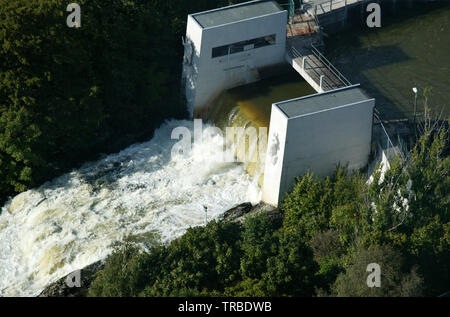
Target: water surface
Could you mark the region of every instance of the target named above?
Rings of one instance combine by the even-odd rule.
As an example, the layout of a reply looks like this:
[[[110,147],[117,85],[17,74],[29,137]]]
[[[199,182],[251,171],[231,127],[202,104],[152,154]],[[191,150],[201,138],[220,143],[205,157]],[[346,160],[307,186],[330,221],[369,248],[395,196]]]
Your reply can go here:
[[[437,112],[444,108],[444,117],[450,115],[450,6],[441,3],[416,4],[410,9],[404,8],[393,14],[382,14],[382,27],[373,29],[354,27],[345,32],[332,35],[326,41],[326,56],[330,58],[333,64],[353,83],[361,83],[362,87],[372,96],[376,98],[377,107],[381,110],[383,118],[392,119],[412,116],[414,107],[414,94],[411,89],[416,86],[419,90],[418,109],[422,110],[425,99],[423,95],[425,88],[432,89],[428,94],[428,105]]]

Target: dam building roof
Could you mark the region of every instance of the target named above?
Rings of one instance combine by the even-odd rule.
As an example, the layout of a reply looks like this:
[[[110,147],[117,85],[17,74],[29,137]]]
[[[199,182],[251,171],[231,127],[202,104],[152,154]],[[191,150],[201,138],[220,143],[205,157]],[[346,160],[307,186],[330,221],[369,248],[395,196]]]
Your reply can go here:
[[[193,14],[192,15],[199,24],[204,28],[208,28],[240,21],[284,11],[276,1],[252,1],[226,7]]]
[[[289,119],[292,118],[328,110],[348,105],[353,104],[372,99],[367,96],[359,87],[359,85],[354,85],[343,88],[322,93],[302,97],[274,103]]]

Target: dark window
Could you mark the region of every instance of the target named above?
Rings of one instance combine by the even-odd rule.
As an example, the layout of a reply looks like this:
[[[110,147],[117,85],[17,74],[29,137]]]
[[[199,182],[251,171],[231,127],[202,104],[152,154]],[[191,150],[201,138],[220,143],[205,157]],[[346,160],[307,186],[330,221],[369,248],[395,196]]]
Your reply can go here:
[[[276,34],[266,36],[257,38],[245,41],[237,42],[232,44],[216,47],[212,49],[212,58],[223,56],[240,52],[251,49],[258,48],[270,45],[274,45],[276,42]]]

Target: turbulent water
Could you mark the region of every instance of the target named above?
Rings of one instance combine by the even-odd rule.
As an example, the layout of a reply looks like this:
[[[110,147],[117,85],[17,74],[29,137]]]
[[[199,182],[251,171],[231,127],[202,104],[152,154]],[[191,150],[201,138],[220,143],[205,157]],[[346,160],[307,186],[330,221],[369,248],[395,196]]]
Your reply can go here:
[[[36,296],[50,283],[74,271],[106,257],[119,242],[131,241],[148,248],[157,243],[165,243],[183,234],[187,228],[205,224],[205,206],[208,220],[217,219],[225,211],[242,202],[256,203],[260,201],[264,161],[259,159],[239,158],[239,145],[246,140],[246,155],[254,156],[259,147],[264,153],[268,135],[258,135],[257,139],[250,142],[244,133],[237,135],[235,140],[226,137],[225,128],[229,126],[250,128],[268,127],[271,104],[276,101],[313,93],[312,89],[296,73],[292,72],[279,77],[266,80],[226,92],[216,101],[215,112],[209,119],[216,126],[222,129],[223,133],[211,133],[204,121],[201,140],[197,140],[193,121],[168,121],[157,130],[149,142],[134,145],[120,152],[90,163],[41,186],[23,193],[13,198],[3,207],[0,216],[0,296]],[[170,138],[176,127],[188,127],[194,143],[190,152],[172,155],[173,146],[180,140]]]
[[[128,240],[150,247],[156,243],[166,242],[183,234],[187,228],[205,224],[204,205],[208,209],[208,220],[218,218],[223,212],[239,203],[250,201],[255,203],[259,201],[263,162],[248,163],[222,162],[211,158],[225,153],[232,156],[236,154],[234,149],[224,150],[222,144],[227,142],[222,135],[203,134],[203,141],[195,144],[189,153],[171,156],[172,145],[179,141],[170,139],[174,127],[183,126],[193,129],[193,121],[173,121],[166,123],[157,130],[152,140],[133,146],[95,162],[87,163],[81,168],[13,198],[3,207],[0,216],[0,296],[33,296],[39,294],[45,286],[69,273],[106,257],[117,243]],[[334,64],[354,82],[361,82],[385,112],[395,117],[399,109],[404,114],[411,110],[411,87],[416,86],[422,89],[433,84],[435,104],[448,104],[448,49],[448,8],[424,15],[417,19],[408,19],[384,27],[374,33],[349,32],[334,36],[327,44]],[[228,126],[251,127],[268,127],[271,103],[315,93],[296,73],[228,91],[220,97],[212,121],[221,128]],[[382,107],[389,104],[396,104],[390,107]],[[257,141],[265,141],[263,137]]]
[[[47,285],[71,272],[107,256],[117,242],[127,240],[150,244],[157,241],[166,242],[184,233],[187,228],[205,224],[204,206],[206,206],[209,220],[217,218],[226,210],[240,203],[248,201],[256,203],[260,198],[260,190],[253,178],[246,173],[244,164],[233,162],[224,163],[210,158],[223,152],[223,138],[219,135],[203,134],[203,142],[196,142],[189,153],[171,156],[172,145],[179,140],[171,140],[171,131],[179,125],[193,129],[193,121],[169,121],[156,131],[153,139],[148,142],[134,145],[116,154],[110,155],[98,161],[89,163],[40,187],[23,193],[10,200],[3,208],[0,217],[0,294],[4,296],[25,296],[36,295]]]
[[[240,136],[236,142],[236,147],[244,150],[234,153],[241,161],[247,161],[246,167],[246,171],[257,180],[259,185],[262,186],[263,180],[264,164],[267,142],[267,137],[269,126],[272,103],[316,93],[312,87],[305,81],[293,70],[288,66],[283,74],[252,84],[235,88],[224,92],[215,102],[216,105],[209,118],[212,122],[223,130],[227,127],[245,127],[247,132],[253,128],[257,134],[257,138],[256,142],[250,142],[251,134],[249,133],[244,137]],[[234,142],[228,136],[227,142]],[[248,156],[243,157],[242,153]],[[262,157],[258,155],[263,153]]]

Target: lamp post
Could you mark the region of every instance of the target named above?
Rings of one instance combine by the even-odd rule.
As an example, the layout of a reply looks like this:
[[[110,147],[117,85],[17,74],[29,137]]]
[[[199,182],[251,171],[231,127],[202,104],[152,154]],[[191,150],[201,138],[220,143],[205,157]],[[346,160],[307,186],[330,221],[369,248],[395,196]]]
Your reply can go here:
[[[418,89],[415,87],[413,87],[412,90],[413,91],[415,95],[414,108],[414,117],[413,121],[415,132],[416,137],[417,139],[416,122],[416,115],[417,101],[417,97]]]
[[[202,206],[204,207],[205,215],[205,227],[208,223],[207,214],[207,208],[208,210],[207,206]]]

